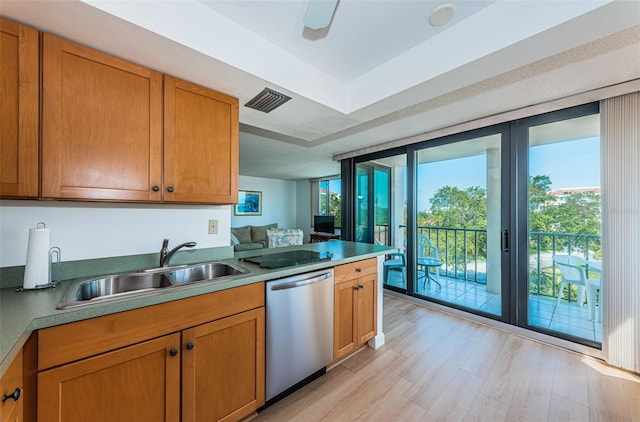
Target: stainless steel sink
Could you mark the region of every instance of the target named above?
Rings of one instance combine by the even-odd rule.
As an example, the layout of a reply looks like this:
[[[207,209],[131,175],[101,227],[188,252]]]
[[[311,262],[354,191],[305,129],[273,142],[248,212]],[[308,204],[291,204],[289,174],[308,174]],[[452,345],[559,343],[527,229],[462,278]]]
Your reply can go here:
[[[87,281],[80,284],[75,297],[76,300],[83,301],[119,295],[125,293],[147,291],[171,286],[172,284],[168,277],[163,273],[152,274],[134,273],[118,276],[111,276]]]
[[[249,271],[244,268],[224,262],[209,262],[211,263],[200,264],[176,269],[168,273],[170,278],[177,284],[179,285],[211,280],[220,278],[247,274]]]
[[[200,282],[211,281],[249,274],[250,271],[242,267],[222,261],[210,262],[186,266],[159,268],[132,273],[118,274],[88,279],[82,279],[73,281],[58,304],[56,309],[62,309],[137,295],[168,288],[173,288]]]

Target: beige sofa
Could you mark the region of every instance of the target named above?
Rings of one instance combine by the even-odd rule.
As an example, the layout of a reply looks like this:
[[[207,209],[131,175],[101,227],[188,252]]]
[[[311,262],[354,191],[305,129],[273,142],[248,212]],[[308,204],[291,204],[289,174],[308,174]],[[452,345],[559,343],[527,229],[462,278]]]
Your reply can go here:
[[[269,225],[257,226],[250,225],[239,227],[231,228],[231,242],[234,247],[234,251],[242,251],[265,248],[268,247],[266,231],[269,229],[278,227],[277,223],[267,224]]]

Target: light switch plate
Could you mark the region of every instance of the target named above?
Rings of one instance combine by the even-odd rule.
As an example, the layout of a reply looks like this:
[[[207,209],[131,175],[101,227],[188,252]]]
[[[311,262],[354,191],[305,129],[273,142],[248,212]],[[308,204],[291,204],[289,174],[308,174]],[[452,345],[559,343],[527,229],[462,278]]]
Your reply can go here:
[[[209,220],[208,229],[208,233],[211,234],[218,234],[218,220],[216,219],[211,219],[213,220]]]

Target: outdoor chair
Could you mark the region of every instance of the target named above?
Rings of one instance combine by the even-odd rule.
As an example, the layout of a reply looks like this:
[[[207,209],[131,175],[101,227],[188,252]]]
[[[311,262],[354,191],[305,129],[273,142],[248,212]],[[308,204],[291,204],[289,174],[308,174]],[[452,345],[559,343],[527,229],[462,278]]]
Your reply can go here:
[[[383,276],[384,284],[388,284],[389,271],[393,271],[400,272],[402,279],[402,286],[406,286],[406,255],[400,251],[392,253],[387,254],[387,259],[383,263]]]
[[[587,273],[588,261],[579,256],[571,255],[553,255],[553,261],[558,267],[561,273],[562,279],[559,290],[556,306],[557,307],[562,297],[564,286],[568,283],[578,285],[578,305],[582,307],[586,288],[587,304],[589,311],[589,317],[592,321],[595,317],[595,302],[596,294],[600,289],[601,282],[599,272],[595,271],[591,271],[588,278]],[[597,313],[600,313],[600,306]]]

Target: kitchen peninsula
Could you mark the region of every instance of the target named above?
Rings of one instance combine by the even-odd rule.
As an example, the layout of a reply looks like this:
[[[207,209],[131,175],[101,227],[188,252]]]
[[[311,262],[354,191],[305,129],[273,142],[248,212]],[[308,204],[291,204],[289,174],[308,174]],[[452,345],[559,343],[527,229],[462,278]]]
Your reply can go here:
[[[230,309],[229,314],[236,318],[247,313],[240,307],[246,305],[247,312],[254,312],[250,319],[264,333],[263,315],[264,309],[264,282],[293,275],[326,268],[342,268],[342,273],[347,274],[350,270],[359,275],[362,270],[358,262],[372,263],[375,291],[372,318],[374,330],[370,337],[369,346],[377,348],[385,342],[382,330],[382,285],[375,282],[381,271],[383,255],[390,251],[388,247],[353,242],[333,241],[285,248],[267,249],[239,254],[225,261],[248,268],[250,274],[218,281],[195,283],[191,285],[161,289],[133,297],[61,310],[55,308],[70,283],[64,282],[54,289],[18,293],[11,289],[3,289],[0,298],[0,316],[2,323],[0,350],[0,376],[4,375],[14,358],[20,354],[23,347],[32,334],[41,334],[38,344],[37,361],[31,364],[38,369],[38,413],[43,412],[40,401],[44,399],[44,383],[52,383],[51,377],[40,376],[65,367],[65,362],[81,363],[99,351],[87,351],[87,344],[83,344],[84,352],[63,343],[86,340],[96,343],[96,336],[100,337],[100,343],[111,345],[98,352],[112,355],[138,346],[155,347],[161,351],[174,340],[180,344],[179,335],[184,339],[192,334],[197,341],[197,334],[191,330],[218,323],[218,321],[202,325],[205,320],[196,316],[205,312],[202,305],[216,302],[203,301],[205,296],[214,299],[220,292],[226,295],[220,307],[238,303],[238,309]],[[330,253],[333,258],[313,263],[271,270],[261,268],[241,259],[246,257],[299,249]],[[149,333],[149,339],[158,338],[158,344],[148,344],[155,340],[146,340],[136,334],[128,339],[119,339],[130,335],[136,319],[123,323],[118,319],[119,315],[136,315],[141,312],[146,312],[144,319],[136,320],[144,325],[148,321],[167,321],[158,325],[162,329]],[[182,315],[176,315],[176,319],[185,319],[193,312],[193,329],[186,323],[178,326],[164,311],[152,316],[154,309],[166,310],[187,302],[191,305],[200,304],[199,308],[193,307]],[[74,337],[59,338],[62,329],[75,326],[84,328]],[[262,396],[243,409],[241,414],[249,414],[264,402],[264,390],[262,386]],[[248,292],[256,299],[229,300],[231,292]],[[167,406],[168,413],[183,414],[187,411],[183,400],[183,408]],[[64,353],[42,353],[45,348],[49,351],[74,349],[69,357],[59,356]],[[345,352],[334,356],[340,358],[355,350],[363,343],[356,343]],[[100,335],[100,321],[107,321],[104,326],[108,328],[105,335]],[[256,348],[262,348],[264,354],[264,342],[257,337]],[[184,368],[182,377],[178,369],[176,378],[185,380]],[[186,349],[193,348],[194,341],[186,343]],[[263,371],[256,384],[262,383]],[[349,291],[360,290],[359,284]],[[206,310],[211,315],[219,310]],[[351,280],[339,279],[342,284]],[[113,333],[114,327],[122,332]],[[174,356],[172,347],[168,355]],[[212,261],[217,258],[212,251]],[[112,273],[117,273],[119,268],[114,268]],[[96,331],[92,328],[95,323]]]

